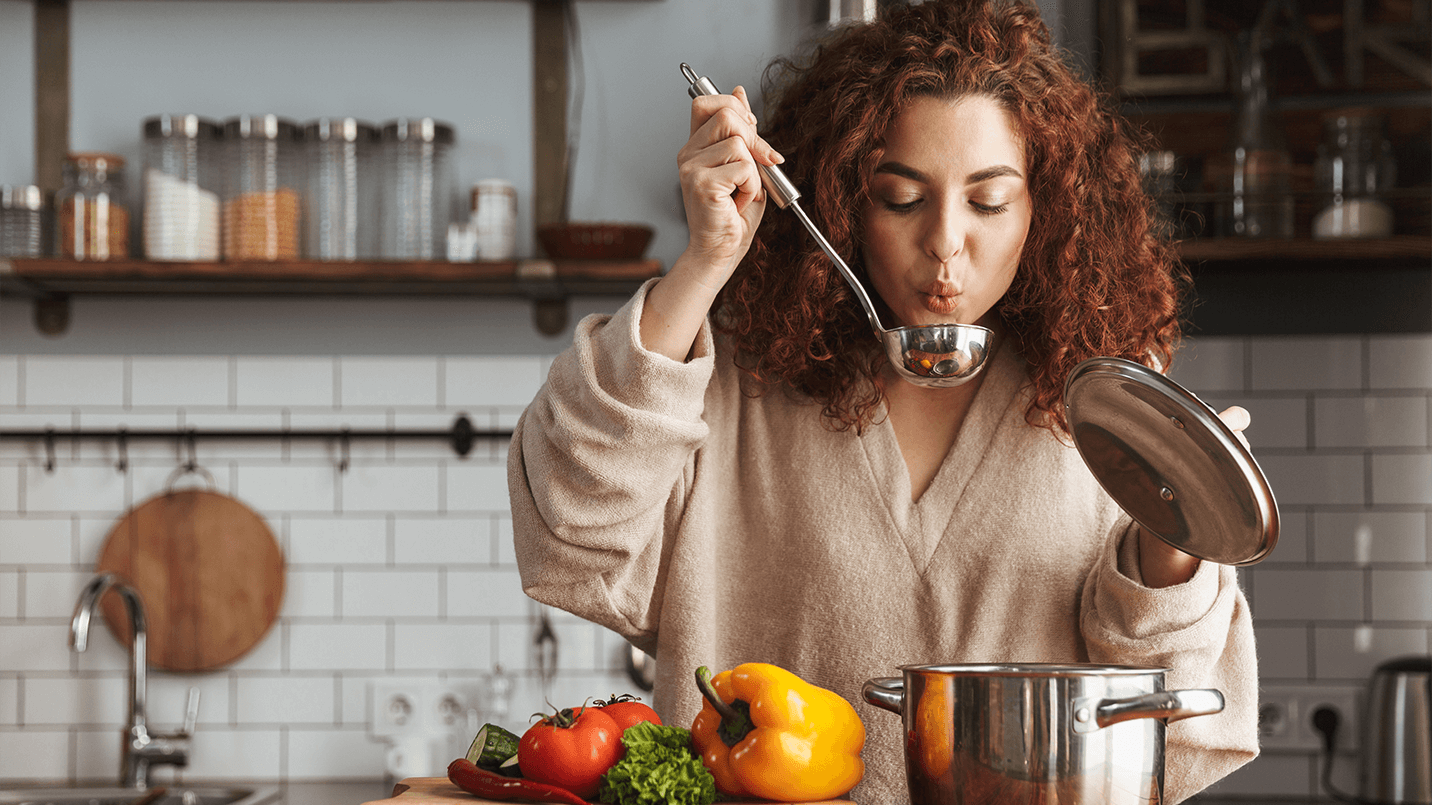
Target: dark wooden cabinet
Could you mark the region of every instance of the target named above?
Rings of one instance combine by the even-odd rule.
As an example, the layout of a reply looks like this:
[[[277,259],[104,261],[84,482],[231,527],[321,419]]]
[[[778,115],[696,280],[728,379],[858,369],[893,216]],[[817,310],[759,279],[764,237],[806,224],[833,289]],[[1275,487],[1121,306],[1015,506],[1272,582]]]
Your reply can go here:
[[[1153,147],[1177,154],[1179,189],[1167,200],[1182,223],[1180,251],[1195,280],[1189,313],[1194,334],[1235,334],[1432,331],[1432,33],[1428,0],[1103,0],[1100,6],[1100,73],[1131,121],[1151,136]],[[1293,161],[1289,184],[1295,223],[1291,239],[1257,240],[1224,237],[1218,218],[1227,184],[1218,181],[1231,153],[1238,92],[1237,35],[1258,28],[1268,76],[1269,112]],[[1314,240],[1313,217],[1330,202],[1314,182],[1314,165],[1327,116],[1349,108],[1370,112],[1382,118],[1397,166],[1397,183],[1378,197],[1393,209],[1393,236],[1374,240]]]

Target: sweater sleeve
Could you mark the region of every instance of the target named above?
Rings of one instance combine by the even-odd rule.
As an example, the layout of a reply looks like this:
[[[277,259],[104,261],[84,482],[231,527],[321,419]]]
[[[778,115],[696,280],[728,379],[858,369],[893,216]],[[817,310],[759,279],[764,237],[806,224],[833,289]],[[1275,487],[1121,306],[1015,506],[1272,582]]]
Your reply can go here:
[[[586,316],[576,327],[573,344],[554,361],[546,381],[515,427],[507,460],[516,554],[522,585],[529,596],[606,626],[643,646],[654,633],[662,567],[663,535],[680,520],[686,487],[693,473],[695,452],[709,433],[701,415],[714,364],[714,348],[709,323],[704,325],[686,363],[645,350],[638,335],[641,312],[651,280],[614,314]]]
[[[1165,799],[1172,804],[1185,800],[1257,756],[1258,679],[1251,615],[1234,568],[1203,560],[1192,579],[1185,583],[1156,590],[1143,585],[1139,574],[1137,530],[1125,516],[1092,572],[1082,594],[1081,627],[1091,662],[1169,668],[1164,682],[1167,690],[1216,689],[1224,695],[1225,707],[1220,714],[1193,717],[1171,723],[1166,734]]]

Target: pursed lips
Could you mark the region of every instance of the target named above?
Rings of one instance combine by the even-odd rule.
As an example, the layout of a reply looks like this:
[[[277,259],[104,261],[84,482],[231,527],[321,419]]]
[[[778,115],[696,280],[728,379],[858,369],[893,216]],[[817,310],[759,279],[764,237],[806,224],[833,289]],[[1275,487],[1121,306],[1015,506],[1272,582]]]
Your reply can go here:
[[[949,315],[957,309],[958,305],[959,288],[953,283],[936,280],[923,287],[919,292],[925,307],[933,313],[940,315]]]

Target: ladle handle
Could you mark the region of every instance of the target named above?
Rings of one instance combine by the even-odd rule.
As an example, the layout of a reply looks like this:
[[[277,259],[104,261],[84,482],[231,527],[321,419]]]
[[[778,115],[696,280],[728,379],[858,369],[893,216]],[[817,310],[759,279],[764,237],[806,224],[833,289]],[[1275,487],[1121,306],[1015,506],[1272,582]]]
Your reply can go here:
[[[780,209],[785,209],[800,197],[800,193],[778,167],[757,164],[766,187]],[[722,94],[709,78],[697,75],[689,64],[682,62],[681,71],[689,83],[688,93],[693,99],[699,96]]]
[[[796,202],[800,197],[799,191],[777,166],[767,166],[758,163],[764,184],[779,208],[792,210],[838,270],[856,295],[877,335],[887,332],[880,322],[873,303],[853,272]],[[688,94],[694,99],[699,96],[722,94],[706,76],[699,76],[689,64],[683,62],[680,67],[683,75],[689,82]]]

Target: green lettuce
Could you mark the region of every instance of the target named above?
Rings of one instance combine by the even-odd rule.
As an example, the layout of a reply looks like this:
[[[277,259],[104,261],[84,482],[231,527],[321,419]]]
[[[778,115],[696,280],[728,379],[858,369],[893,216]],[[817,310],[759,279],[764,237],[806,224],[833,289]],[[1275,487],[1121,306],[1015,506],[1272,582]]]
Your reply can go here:
[[[714,778],[692,748],[690,731],[679,727],[661,726],[648,722],[641,722],[625,730],[621,740],[626,749],[625,757],[608,770],[601,780],[599,801],[611,805],[712,805],[717,797]]]

